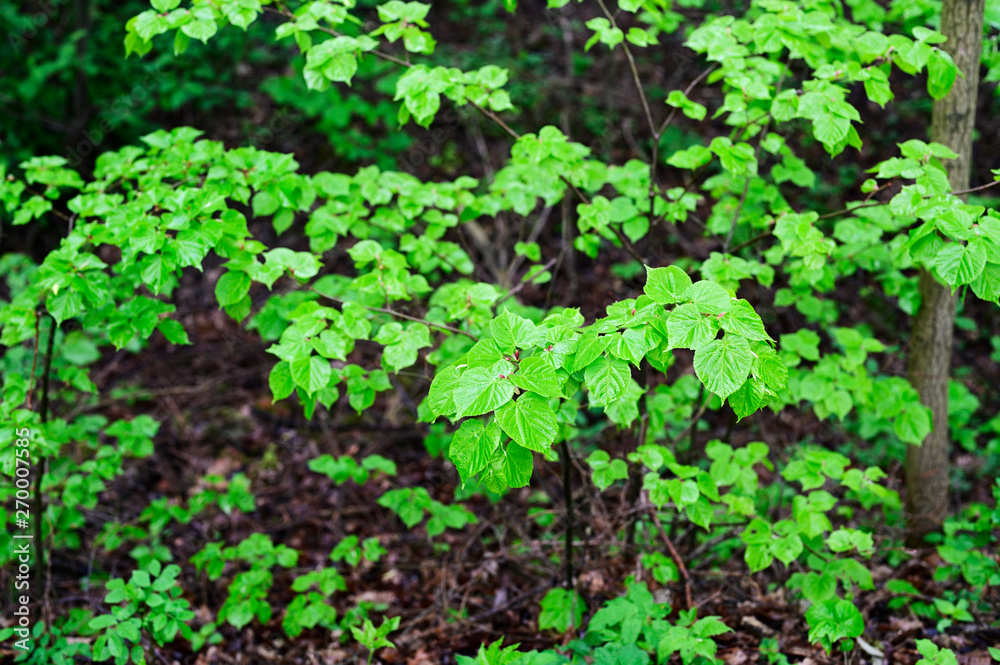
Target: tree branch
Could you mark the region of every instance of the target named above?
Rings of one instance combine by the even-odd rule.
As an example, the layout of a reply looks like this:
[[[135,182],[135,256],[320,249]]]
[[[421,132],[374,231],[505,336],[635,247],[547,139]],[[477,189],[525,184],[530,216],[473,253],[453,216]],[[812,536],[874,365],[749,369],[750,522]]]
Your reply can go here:
[[[316,293],[322,297],[340,304],[344,304],[351,302],[358,304],[368,310],[423,324],[431,327],[466,336],[475,341],[478,341],[478,337],[464,330],[443,324],[436,323],[387,308],[374,307],[363,305],[354,301],[347,301],[343,299],[323,293],[309,285],[308,289]]]

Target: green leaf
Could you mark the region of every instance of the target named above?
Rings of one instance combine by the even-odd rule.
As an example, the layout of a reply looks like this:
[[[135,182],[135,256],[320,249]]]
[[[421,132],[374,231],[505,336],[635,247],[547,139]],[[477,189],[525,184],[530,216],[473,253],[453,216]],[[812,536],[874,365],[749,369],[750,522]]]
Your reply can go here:
[[[701,145],[695,145],[683,150],[679,150],[675,152],[666,160],[669,165],[680,168],[693,170],[709,163],[712,158],[712,154],[709,149]]]
[[[289,362],[282,360],[277,363],[272,369],[269,375],[269,385],[275,402],[287,398],[294,391],[295,383],[292,377]]]
[[[864,621],[860,612],[852,602],[841,599],[832,599],[823,601],[814,602],[807,611],[805,615],[810,629],[808,639],[812,642],[819,642],[829,650],[833,643],[843,638],[855,638],[861,636],[864,631]]]
[[[813,118],[814,136],[826,146],[832,146],[837,144],[847,138],[851,125],[850,120],[846,118],[829,113],[823,113]]]
[[[537,337],[535,325],[530,321],[505,310],[504,312],[490,323],[490,330],[494,339],[504,347],[510,349],[516,348],[523,349],[534,345]]]
[[[617,342],[609,346],[609,351],[613,354],[627,361],[636,366],[639,366],[648,349],[646,341],[646,335],[643,329],[634,328],[626,330],[620,335],[616,334],[613,337]]]
[[[58,324],[75,316],[84,311],[85,307],[82,297],[79,292],[67,288],[54,295],[50,292],[46,302],[46,307]]]
[[[171,344],[185,345],[190,344],[189,338],[182,324],[175,320],[169,319],[163,319],[157,324],[157,328]]]
[[[221,308],[238,303],[249,293],[251,283],[251,279],[245,272],[234,270],[229,270],[218,279],[215,288],[215,292],[216,298]]]
[[[918,402],[914,401],[906,404],[902,412],[892,420],[894,433],[904,442],[919,446],[929,434],[932,428],[932,415],[929,408]]]
[[[766,568],[772,563],[774,556],[771,552],[769,546],[765,544],[748,545],[744,555],[744,559],[748,566],[751,572],[757,572]]]
[[[489,367],[471,367],[462,374],[454,391],[454,400],[459,417],[479,415],[493,411],[511,400],[514,392],[514,385],[508,377],[513,367],[505,361],[500,361]]]
[[[673,304],[679,302],[692,284],[690,277],[681,269],[675,266],[670,266],[662,268],[651,268],[645,265],[647,277],[644,292],[655,302],[659,304]]]
[[[685,116],[697,121],[703,120],[707,113],[706,108],[702,105],[688,99],[684,92],[677,90],[673,90],[668,95],[666,102],[670,106],[681,109]]]
[[[555,630],[560,633],[564,633],[569,630],[582,625],[582,620],[586,607],[585,602],[575,590],[556,588],[548,591],[541,601],[541,611],[538,621],[538,630]]]
[[[753,372],[756,377],[763,381],[766,386],[776,393],[785,389],[788,384],[788,369],[781,357],[769,345],[762,343],[751,345],[753,351],[757,356],[754,361]]]
[[[606,451],[600,450],[596,450],[588,456],[586,461],[593,471],[593,480],[598,489],[602,491],[606,489],[617,480],[628,478],[628,470],[627,465],[623,459],[617,459],[611,460],[609,455]]]
[[[737,334],[749,340],[758,341],[770,341],[771,339],[766,333],[761,318],[754,310],[750,303],[743,299],[733,301],[731,310],[721,317],[720,322],[721,328],[727,332]]]
[[[953,287],[971,283],[978,278],[985,268],[988,256],[986,240],[977,237],[965,245],[958,243],[948,243],[938,253],[934,263],[938,273],[947,284]]]
[[[505,433],[521,446],[540,453],[546,453],[555,439],[558,430],[558,426],[555,413],[544,398],[529,393],[521,395],[517,400],[509,402],[496,411],[496,419]]]
[[[290,374],[295,384],[301,387],[311,395],[317,392],[328,384],[331,374],[331,367],[329,361],[319,356],[311,355],[306,357],[296,358],[289,363]]]
[[[572,372],[577,372],[587,367],[602,354],[606,351],[613,339],[609,336],[599,336],[592,334],[586,334],[579,339],[577,344],[573,368]]]
[[[427,402],[432,414],[436,416],[445,415],[449,416],[456,413],[456,407],[454,399],[454,390],[458,386],[461,375],[458,369],[452,365],[438,371],[431,384],[427,398]]]
[[[117,624],[117,620],[110,614],[106,614],[97,616],[90,620],[88,626],[94,630],[98,630],[112,626]]]
[[[601,357],[586,367],[585,379],[591,392],[601,403],[606,404],[619,398],[625,393],[631,379],[631,373],[629,365],[621,360]]]
[[[217,32],[218,27],[216,21],[211,18],[196,18],[181,26],[181,31],[193,39],[197,39],[205,43]]]
[[[949,53],[943,49],[936,49],[928,61],[928,75],[927,88],[928,92],[934,100],[943,99],[950,92],[957,77],[958,69]]]
[[[533,460],[531,451],[511,441],[506,449],[499,448],[495,451],[488,470],[484,471],[481,476],[486,487],[492,491],[497,492],[510,488],[524,487],[529,483],[533,469]]]
[[[586,26],[595,31],[595,34],[589,39],[585,45],[585,50],[589,50],[591,46],[599,41],[612,49],[624,40],[624,34],[619,28],[612,26],[608,19],[602,17],[591,19],[585,23]]]
[[[713,324],[699,309],[697,305],[689,303],[675,308],[670,314],[667,320],[667,327],[669,338],[669,343],[672,348],[685,348],[697,350],[710,342],[715,338],[717,331]]]
[[[754,358],[746,338],[727,333],[722,339],[713,340],[695,350],[694,367],[697,375],[709,390],[724,399],[741,387],[746,380],[752,366]]]
[[[152,7],[161,13],[167,13],[179,6],[181,0],[151,0]]]
[[[802,581],[802,587],[803,595],[810,601],[815,602],[833,599],[836,593],[837,585],[837,580],[835,576],[826,572],[819,574],[811,572],[805,575]]]
[[[538,356],[533,356],[519,361],[517,372],[510,376],[511,382],[519,388],[548,397],[562,397],[562,385],[566,381],[560,378],[556,371],[547,360]]]
[[[390,338],[386,338],[382,331],[387,329],[387,326],[383,327],[375,337],[375,341],[386,344],[383,353],[383,363],[388,370],[396,372],[412,365],[417,361],[419,349],[432,346],[429,329],[424,323],[409,323],[404,331],[400,325],[399,331]]]
[[[469,477],[475,475],[487,467],[500,443],[499,433],[496,427],[491,428],[493,436],[479,420],[470,419],[464,421],[453,437],[449,449],[449,456],[458,471],[463,482]]]
[[[714,282],[703,280],[693,284],[686,290],[685,294],[698,308],[704,314],[721,314],[729,311],[732,307],[733,299],[728,291],[720,285]]]
[[[755,412],[761,407],[764,402],[764,395],[760,381],[754,377],[750,377],[745,381],[743,385],[728,397],[730,405],[740,420]]]

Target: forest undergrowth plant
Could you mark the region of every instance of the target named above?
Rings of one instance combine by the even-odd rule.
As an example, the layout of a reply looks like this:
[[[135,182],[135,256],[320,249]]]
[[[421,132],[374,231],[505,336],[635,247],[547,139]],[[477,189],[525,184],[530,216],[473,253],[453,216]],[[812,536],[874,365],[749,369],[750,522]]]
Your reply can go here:
[[[477,486],[495,495],[531,484],[537,454],[563,465],[565,586],[574,593],[572,456],[584,437],[616,425],[635,443],[623,456],[598,449],[587,458],[598,490],[623,480],[636,505],[646,502],[652,532],[674,549],[663,525],[684,521],[714,535],[736,528],[750,572],[798,564],[785,586],[807,600],[808,641],[849,650],[865,628],[856,595],[871,586],[872,534],[827,516],[844,499],[893,512],[900,503],[877,469],[851,467],[851,459],[825,447],[807,447],[780,470],[784,482],[798,484],[790,508],[760,506],[758,466],[769,467],[767,444],[709,443],[702,460],[693,444],[680,457],[677,444],[709,410],[731,409],[737,421],[760,411],[806,403],[821,422],[858,421],[867,436],[918,445],[932,428],[930,413],[907,381],[879,372],[870,355],[888,351],[868,328],[843,326],[833,291],[862,270],[912,312],[912,270],[921,266],[949,286],[991,302],[1000,300],[1000,213],[962,202],[948,184],[946,163],[957,156],[948,147],[912,137],[878,162],[841,210],[809,197],[817,144],[832,158],[861,146],[855,97],[883,106],[892,100],[889,74],[927,72],[928,94],[944,98],[958,74],[939,33],[920,25],[896,35],[844,19],[835,3],[758,0],[741,16],[707,16],[685,39],[706,68],[686,90],[673,90],[652,106],[632,54],[679,27],[675,13],[653,2],[621,2],[615,14],[598,0],[588,45],[623,51],[648,129],[651,158],[608,165],[552,124],[524,134],[513,129],[507,71],[492,64],[467,72],[436,61],[424,3],[393,0],[378,6],[379,27],[366,32],[346,4],[327,2],[157,1],[126,25],[126,53],[146,55],[158,34],[171,33],[179,56],[192,38],[207,42],[225,24],[245,29],[267,9],[305,57],[304,83],[319,94],[335,83],[351,83],[361,59],[377,58],[399,68],[394,98],[398,122],[431,126],[443,105],[474,109],[511,136],[510,157],[488,182],[465,175],[437,183],[367,165],[354,173],[301,173],[294,156],[245,147],[230,149],[189,127],[152,132],[138,145],[102,154],[87,179],[60,157],[35,157],[1,180],[0,201],[18,226],[53,217],[68,222],[68,234],[40,265],[15,264],[11,271],[31,272],[0,311],[4,380],[0,417],[7,431],[33,431],[33,460],[53,460],[39,482],[46,547],[70,546],[83,524],[64,504],[91,501],[122,468],[124,457],[150,455],[157,423],[144,416],[110,424],[75,407],[101,346],[139,351],[158,330],[172,345],[190,343],[176,304],[182,274],[216,260],[224,265],[213,291],[220,309],[272,341],[269,383],[274,401],[295,397],[307,416],[341,403],[360,414],[373,409],[378,395],[394,388],[423,396],[416,408],[420,423],[449,419],[452,428],[431,430],[427,449],[446,450],[465,491]],[[656,603],[644,583],[631,582],[626,595],[597,608],[579,648],[597,659],[667,660],[676,651],[684,664],[715,658],[715,637],[731,630],[717,617],[696,618],[688,586],[683,610]],[[299,552],[256,533],[235,546],[209,542],[192,561],[215,581],[231,561],[250,566],[235,575],[217,619],[236,628],[271,621],[272,568],[296,567]],[[608,298],[602,314],[519,302],[523,288],[547,279],[573,250],[591,258],[627,252],[646,270],[642,293]],[[142,659],[143,645],[183,635],[194,643],[186,612],[172,604],[168,618],[122,609],[93,619],[95,659]],[[511,264],[490,274],[495,247],[469,247],[463,230],[509,218],[522,225],[569,200],[558,248],[500,248]],[[465,507],[445,504],[421,486],[389,489],[377,500],[412,528],[428,516],[428,536],[477,521]],[[323,597],[339,587],[336,574],[307,573],[285,615],[287,634],[335,623]],[[652,258],[671,227],[699,222],[712,249],[707,259],[662,266]],[[776,286],[775,307],[795,307],[813,327],[771,338],[757,304],[737,296],[748,281],[756,294]],[[387,459],[327,457],[309,465],[338,485],[396,472]],[[51,418],[27,406],[41,321],[53,321],[42,377],[46,387],[53,367],[60,386],[41,394],[61,409]],[[142,573],[175,571],[154,540],[136,555],[128,602],[146,602]],[[672,122],[704,123],[705,142],[660,156],[660,138]],[[377,627],[365,616],[350,632],[372,654],[400,624],[396,615]],[[577,606],[557,594],[547,600],[547,627],[578,626]],[[250,230],[269,217],[275,238],[304,233],[303,245],[268,245]],[[721,86],[722,103],[712,112],[692,98],[699,83]],[[68,464],[80,438],[109,466]],[[952,556],[964,574],[978,565],[953,533]],[[13,446],[0,449],[0,467],[13,477],[18,463]],[[170,511],[157,504],[144,519],[155,525]],[[683,561],[671,556],[686,585]]]

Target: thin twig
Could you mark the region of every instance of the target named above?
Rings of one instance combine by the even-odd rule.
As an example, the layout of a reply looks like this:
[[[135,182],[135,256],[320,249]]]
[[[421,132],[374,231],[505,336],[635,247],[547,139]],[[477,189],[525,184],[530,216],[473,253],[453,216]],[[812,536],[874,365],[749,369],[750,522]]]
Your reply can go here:
[[[987,189],[995,186],[1000,184],[1000,180],[996,180],[989,183],[983,185],[968,189],[951,192],[951,195],[958,196],[970,193]]]
[[[650,511],[652,518],[660,533],[661,537],[672,557],[683,579],[684,583],[686,607],[689,609],[693,607],[690,584],[690,577],[686,567],[683,561],[666,532],[658,515],[655,506],[650,505]]]
[[[522,239],[528,244],[536,242],[552,213],[554,206],[547,206],[540,213],[527,237]],[[514,274],[525,260],[526,256],[522,254],[514,256],[504,273],[503,280],[503,284],[509,283],[512,279]],[[521,230],[522,232],[524,227],[522,224]]]
[[[866,203],[818,216],[817,220],[823,220],[841,216],[862,208],[877,207],[886,205],[891,203],[892,199],[888,199],[890,200]],[[1000,184],[999,180],[971,188],[947,193],[952,196],[959,196],[991,188]],[[930,198],[936,194],[931,194],[920,197],[924,199]]]
[[[573,492],[571,482],[571,464],[569,447],[565,439],[561,442],[560,455],[562,459],[562,464],[564,499],[566,508],[566,523],[564,552],[565,562],[565,580],[566,588],[570,589],[574,588],[573,580],[574,576],[573,561],[573,539],[574,515]]]
[[[742,249],[752,245],[761,240],[772,235],[774,230],[770,229],[748,240],[732,248],[728,252],[729,254],[733,254]]]
[[[67,223],[72,223],[72,218],[54,207],[49,210],[49,212]],[[36,197],[44,198],[44,194],[28,186],[25,186],[24,191]]]
[[[686,98],[694,87],[700,83],[706,77],[719,66],[718,63],[713,63],[687,86],[683,92]],[[657,138],[661,137],[663,133],[672,122],[679,109],[675,107],[660,126],[656,133]]]
[[[657,176],[659,157],[659,145],[664,132],[671,123],[679,109],[674,107],[659,128],[653,132],[652,160],[650,164],[649,209],[650,227],[654,226],[661,220],[663,216],[655,216],[655,203]],[[692,89],[718,65],[713,64],[686,87],[683,93],[686,98]],[[694,181],[694,172],[692,178],[692,185]],[[700,168],[696,166],[695,173]],[[685,189],[685,193],[689,190]]]
[[[496,305],[498,306],[505,301],[523,289],[527,285],[533,282],[545,272],[552,268],[558,259],[554,258],[547,262],[544,266],[528,279],[524,280],[516,286],[510,290],[507,294],[497,301]]]
[[[732,241],[738,221],[745,203],[749,188],[751,176],[747,175],[739,202],[731,223],[730,228],[723,246],[723,254],[729,253],[729,247]],[[772,120],[772,116],[768,112],[768,119],[761,129],[754,155],[755,163],[759,160],[762,144],[766,136]],[[775,87],[775,97],[779,96],[787,70],[787,63],[783,68],[780,76]],[[748,129],[760,119],[756,119],[751,123],[747,124]]]
[[[640,465],[634,463],[629,466],[627,485],[623,498],[626,508],[633,508],[640,497],[641,491]],[[639,451],[646,444],[649,426],[649,416],[645,398],[639,401],[639,427],[637,435],[635,451]],[[631,547],[635,542],[637,515],[629,518],[626,525],[625,540],[627,546]],[[649,382],[647,368],[648,362],[643,361],[639,366],[639,384],[644,396],[649,390]]]
[[[509,135],[516,140],[522,137],[520,134],[511,128],[493,112],[470,100],[468,102],[484,115],[493,121]]]
[[[728,253],[728,249],[731,242],[741,213],[747,197],[751,176],[746,175],[744,186],[736,209],[733,216],[729,230],[722,249],[723,254]]]
[[[394,56],[378,50],[373,50],[368,53],[403,67],[409,68],[413,65]],[[280,11],[266,6],[263,9],[286,17],[295,22],[297,17],[280,2],[278,4]],[[326,27],[318,25],[313,29],[338,37],[343,36],[342,32]]]
[[[711,394],[707,399],[705,399],[701,406],[681,432],[678,433],[671,441],[669,445],[671,447],[675,446],[694,425],[699,422],[707,407],[712,398]]]
[[[645,95],[634,58],[627,42],[623,40],[622,44],[624,52],[628,61],[634,83],[639,95],[641,102],[649,127],[651,133],[655,138],[656,134],[656,128],[652,116],[651,110]],[[613,28],[620,30],[617,25],[615,18],[608,9],[603,0],[596,0]]]
[[[478,111],[498,125],[503,131],[516,140],[521,138],[520,134],[509,126],[493,112],[468,99],[468,103],[475,107]],[[645,263],[644,259],[638,254],[628,239],[624,236],[620,230],[612,226],[612,230],[625,248],[636,260]],[[410,68],[414,65],[378,50],[368,52],[375,56],[406,68]],[[560,179],[566,183],[583,203],[590,204],[589,200],[565,175],[559,175]],[[278,5],[281,10],[270,10],[295,21],[295,15],[279,2]],[[320,26],[318,30],[334,36],[342,36],[340,32],[332,29]],[[408,317],[386,309],[385,312],[404,318]],[[436,325],[436,327],[456,331],[456,329]],[[462,333],[471,336],[463,331]]]
[[[478,341],[478,337],[464,330],[443,324],[436,323],[387,308],[382,308],[363,305],[354,301],[347,301],[343,299],[323,293],[311,286],[307,288],[325,298],[341,304],[346,304],[349,302],[354,302],[359,305],[370,311],[382,313],[396,317],[420,323],[431,327],[466,336],[475,341]]]
[[[864,208],[884,206],[891,202],[891,201],[880,201],[863,204],[829,213],[824,214],[817,217],[817,221],[838,217],[856,210]]]
[[[618,227],[612,224],[608,226],[632,257],[644,265],[647,261],[636,251],[634,247]],[[586,205],[590,204],[589,198],[584,194],[564,175],[559,175],[560,179],[567,184],[577,197]]]

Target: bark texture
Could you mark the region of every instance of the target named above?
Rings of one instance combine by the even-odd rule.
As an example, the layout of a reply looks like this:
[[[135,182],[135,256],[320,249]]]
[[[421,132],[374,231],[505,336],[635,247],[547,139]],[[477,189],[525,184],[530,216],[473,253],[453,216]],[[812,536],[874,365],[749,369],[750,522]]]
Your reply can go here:
[[[908,362],[908,378],[920,394],[921,402],[932,410],[933,429],[920,447],[908,446],[906,458],[906,509],[907,541],[912,547],[921,544],[925,535],[941,528],[948,506],[949,465],[948,390],[956,300],[949,287],[938,282],[930,272],[921,268],[919,281],[922,303],[913,325]],[[957,79],[949,95],[933,104],[931,140],[946,145],[960,156],[946,163],[952,192],[969,189],[971,157],[983,32],[984,0],[944,0],[942,7],[941,31],[948,39],[943,46],[965,77]]]

